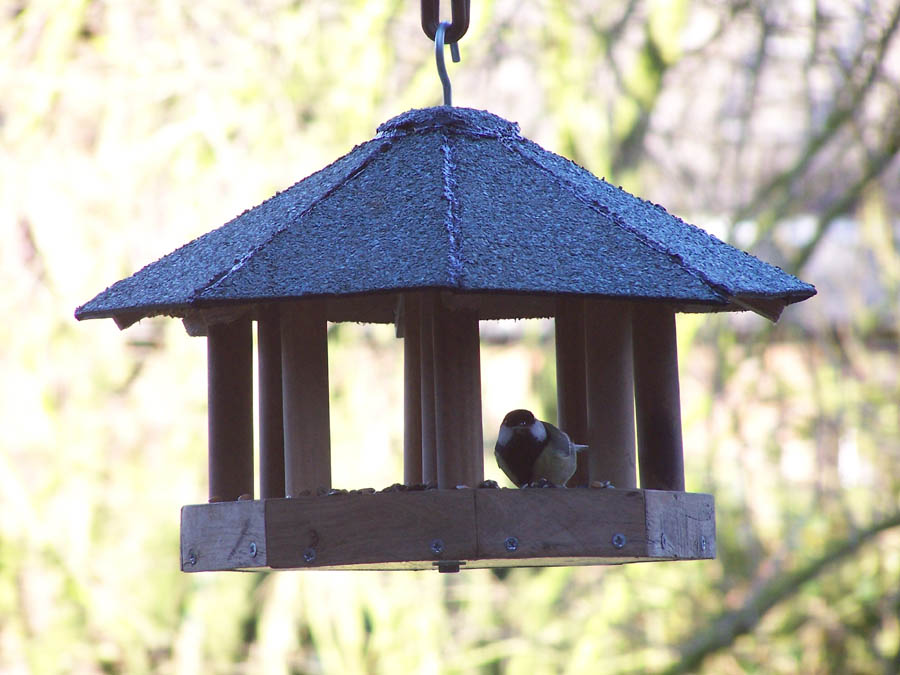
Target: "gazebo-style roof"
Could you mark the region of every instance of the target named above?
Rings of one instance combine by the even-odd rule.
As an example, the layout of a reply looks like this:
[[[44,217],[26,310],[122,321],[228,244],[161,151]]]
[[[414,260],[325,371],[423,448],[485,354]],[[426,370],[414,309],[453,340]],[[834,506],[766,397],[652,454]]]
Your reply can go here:
[[[518,125],[487,112],[448,107],[409,111],[379,126],[378,135],[318,172],[107,289],[75,312],[78,319],[112,317],[123,327],[143,317],[161,314],[182,316],[223,305],[320,296],[329,298],[329,320],[393,322],[396,303],[390,292],[417,289],[443,289],[477,294],[480,318],[552,316],[551,293],[667,301],[679,311],[753,310],[774,320],[786,305],[811,297],[816,289],[668,213],[664,208],[634,196],[520,136]],[[361,302],[360,294],[378,294]]]
[[[207,336],[209,399],[209,501],[182,510],[182,569],[186,571],[268,568],[410,569],[612,563],[716,557],[713,496],[685,491],[675,312],[752,310],[776,321],[785,306],[816,294],[812,286],[729,245],[521,137],[517,125],[486,112],[446,106],[406,112],[379,127],[378,135],[318,172],[114,285],[75,311],[78,319],[113,317],[120,327],[159,314],[182,317],[190,334]],[[484,485],[479,323],[481,319],[554,317],[559,428],[590,449],[581,454],[570,487],[615,485],[615,489],[499,490]],[[404,345],[404,484],[387,492],[334,490],[331,483],[327,321],[394,322]],[[258,410],[260,499],[255,499],[254,410]],[[258,405],[254,406],[253,325],[256,329]]]

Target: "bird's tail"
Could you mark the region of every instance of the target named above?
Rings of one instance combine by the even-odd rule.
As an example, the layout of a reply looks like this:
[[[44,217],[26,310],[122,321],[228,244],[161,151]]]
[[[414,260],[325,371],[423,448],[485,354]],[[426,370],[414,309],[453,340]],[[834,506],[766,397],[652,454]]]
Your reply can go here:
[[[580,452],[588,449],[589,445],[575,444],[573,443],[574,448],[576,452]]]

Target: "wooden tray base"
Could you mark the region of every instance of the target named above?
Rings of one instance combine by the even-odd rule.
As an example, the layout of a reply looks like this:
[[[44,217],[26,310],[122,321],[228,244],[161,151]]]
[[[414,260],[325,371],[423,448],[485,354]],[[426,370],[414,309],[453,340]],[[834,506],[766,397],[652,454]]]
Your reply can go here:
[[[491,567],[598,565],[652,561],[714,559],[716,554],[714,499],[708,494],[650,490],[536,488],[532,489],[471,489],[341,494],[280,499],[250,500],[183,506],[181,534],[182,570],[186,572],[273,569],[437,570],[446,572]]]

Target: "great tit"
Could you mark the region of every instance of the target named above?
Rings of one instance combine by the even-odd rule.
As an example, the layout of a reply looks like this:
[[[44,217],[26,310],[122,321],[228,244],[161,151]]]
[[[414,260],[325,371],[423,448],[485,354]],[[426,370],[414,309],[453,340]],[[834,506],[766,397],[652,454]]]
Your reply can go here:
[[[528,410],[518,409],[508,413],[501,424],[495,449],[495,455],[498,465],[517,488],[543,480],[562,487],[574,474],[577,464],[576,453],[588,447],[573,443],[568,435],[550,423],[539,420]]]

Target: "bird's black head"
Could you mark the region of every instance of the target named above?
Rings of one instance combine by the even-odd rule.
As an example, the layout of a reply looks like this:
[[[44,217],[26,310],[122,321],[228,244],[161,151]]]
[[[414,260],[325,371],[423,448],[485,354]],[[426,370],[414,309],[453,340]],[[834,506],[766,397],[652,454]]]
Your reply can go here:
[[[509,428],[524,427],[526,428],[531,426],[535,421],[535,417],[529,410],[521,409],[517,409],[510,412],[504,417],[503,424]]]

